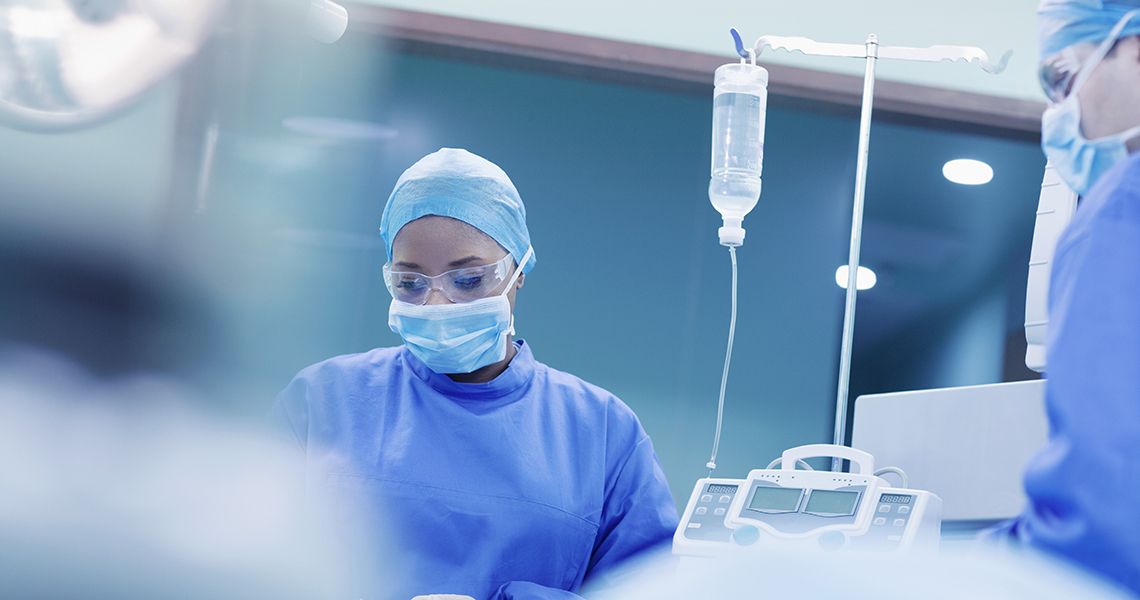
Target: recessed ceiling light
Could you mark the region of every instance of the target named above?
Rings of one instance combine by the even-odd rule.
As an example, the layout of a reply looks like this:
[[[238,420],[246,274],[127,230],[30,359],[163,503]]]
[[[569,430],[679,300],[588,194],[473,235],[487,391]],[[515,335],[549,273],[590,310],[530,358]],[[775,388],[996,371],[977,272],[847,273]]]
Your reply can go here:
[[[989,183],[993,178],[994,173],[992,167],[984,162],[971,159],[956,159],[945,163],[942,170],[944,177],[952,182],[964,185],[981,185]]]
[[[856,282],[857,291],[869,290],[877,284],[877,276],[873,270],[863,266],[859,266],[857,271]],[[840,288],[847,289],[848,278],[849,270],[848,265],[842,265],[836,270],[835,277],[835,281]]]

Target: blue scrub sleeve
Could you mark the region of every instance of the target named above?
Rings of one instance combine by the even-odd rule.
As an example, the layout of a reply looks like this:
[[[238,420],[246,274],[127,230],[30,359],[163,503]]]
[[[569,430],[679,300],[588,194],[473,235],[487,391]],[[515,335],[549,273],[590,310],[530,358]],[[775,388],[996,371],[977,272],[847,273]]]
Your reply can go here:
[[[611,475],[606,487],[606,498],[598,534],[586,577],[586,583],[602,583],[609,572],[634,556],[667,547],[678,524],[679,518],[665,475],[659,465],[650,439],[645,435],[635,444],[622,465],[608,471]]]
[[[510,582],[500,587],[492,600],[582,600],[582,597],[572,592],[548,587],[529,582]]]
[[[679,520],[670,490],[649,438],[643,437],[625,457],[624,463],[607,470],[610,474],[606,488],[606,500],[597,537],[585,578],[585,584],[604,587],[607,576],[629,559],[646,552],[666,550]],[[500,587],[493,600],[564,600],[581,598],[576,594],[527,582],[510,582]]]
[[[1027,511],[999,533],[1076,562],[1126,585],[1135,593],[1140,593],[1140,521],[1136,509],[1140,500],[1140,238],[1140,177],[1136,177],[1115,190],[1115,195],[1080,234],[1062,242],[1050,300],[1053,332],[1049,347],[1047,407],[1051,428],[1049,443],[1028,464],[1024,486],[1030,501]]]
[[[305,449],[307,436],[308,379],[302,374],[294,378],[286,388],[279,393],[269,413],[269,424],[282,439],[295,444],[301,449]]]

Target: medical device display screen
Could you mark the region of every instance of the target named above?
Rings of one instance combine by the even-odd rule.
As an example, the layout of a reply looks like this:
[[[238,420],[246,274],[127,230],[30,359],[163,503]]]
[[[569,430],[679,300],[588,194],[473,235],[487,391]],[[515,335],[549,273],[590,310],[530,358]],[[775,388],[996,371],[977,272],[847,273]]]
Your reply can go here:
[[[910,504],[913,497],[909,495],[887,494],[883,494],[880,498],[880,503],[897,504]]]
[[[738,486],[725,484],[710,484],[707,488],[707,493],[712,494],[735,494]]]
[[[748,508],[761,511],[796,511],[804,490],[797,488],[769,487],[759,486],[755,488],[754,494]]]
[[[812,491],[804,512],[825,515],[853,515],[859,496],[859,492],[824,490],[817,489]]]

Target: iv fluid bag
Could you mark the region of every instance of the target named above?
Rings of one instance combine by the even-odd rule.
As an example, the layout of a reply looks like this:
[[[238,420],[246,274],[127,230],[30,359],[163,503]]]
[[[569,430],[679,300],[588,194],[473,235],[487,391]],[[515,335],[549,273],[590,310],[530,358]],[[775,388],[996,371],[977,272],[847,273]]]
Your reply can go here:
[[[739,227],[744,216],[754,208],[760,196],[768,75],[764,68],[745,63],[734,63],[721,66],[715,71],[711,178],[709,189],[709,199],[725,220],[726,226]]]

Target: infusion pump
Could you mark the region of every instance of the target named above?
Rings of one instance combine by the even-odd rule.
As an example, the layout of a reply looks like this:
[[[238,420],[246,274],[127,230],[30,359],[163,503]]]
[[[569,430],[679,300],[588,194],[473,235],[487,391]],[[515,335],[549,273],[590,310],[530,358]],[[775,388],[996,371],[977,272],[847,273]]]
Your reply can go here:
[[[795,546],[829,549],[845,548],[882,550],[937,549],[940,537],[942,502],[938,496],[926,491],[892,487],[874,471],[874,458],[868,453],[843,446],[820,444],[789,449],[782,454],[780,468],[753,469],[745,479],[704,478],[697,481],[673,540],[673,554],[685,556],[712,556],[752,549]],[[838,457],[851,461],[851,473],[796,469],[804,460],[812,457]]]

